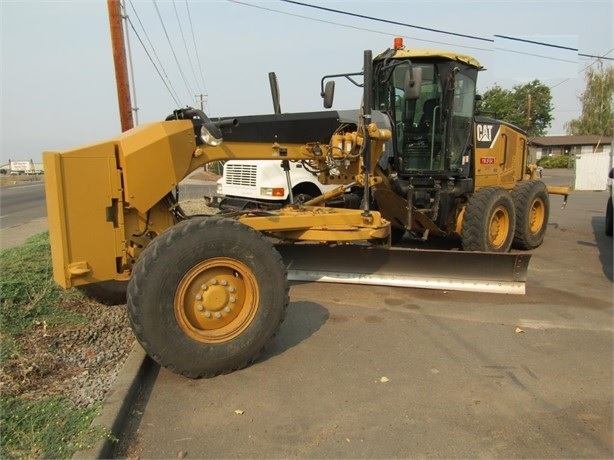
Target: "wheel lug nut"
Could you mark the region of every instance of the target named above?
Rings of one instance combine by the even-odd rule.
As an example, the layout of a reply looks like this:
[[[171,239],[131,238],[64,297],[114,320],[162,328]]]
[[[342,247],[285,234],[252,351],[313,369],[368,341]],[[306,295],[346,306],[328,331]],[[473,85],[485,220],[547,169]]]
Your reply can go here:
[[[230,293],[234,293],[236,291],[235,287],[231,287],[233,286],[229,287],[229,289],[228,289]]]
[[[236,302],[236,298],[234,297],[230,297],[229,301],[232,303]]]
[[[204,306],[201,304],[199,304],[198,303],[197,308],[199,311],[203,311],[204,310]]]
[[[222,280],[221,283],[223,286],[227,286],[228,285],[228,281],[226,280]]]
[[[212,285],[216,285],[217,284],[217,280],[215,279],[214,278],[211,282]]]
[[[224,310],[226,313],[230,313],[231,311],[230,306],[229,308],[228,306],[224,308]]]
[[[200,301],[201,299],[202,301],[202,296],[201,294],[197,294],[196,297],[196,299]]]
[[[222,316],[220,312],[216,312],[215,315],[215,317],[219,319]]]
[[[206,291],[208,288],[209,287],[205,284],[204,284],[202,285],[201,286],[201,290]]]
[[[204,314],[206,318],[210,318],[211,316],[211,312],[207,311],[206,310]]]

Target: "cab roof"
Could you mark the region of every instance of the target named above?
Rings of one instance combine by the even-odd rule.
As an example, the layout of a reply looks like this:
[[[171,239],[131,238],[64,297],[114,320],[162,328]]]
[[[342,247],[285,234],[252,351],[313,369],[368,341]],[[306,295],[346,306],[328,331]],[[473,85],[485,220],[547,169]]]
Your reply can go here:
[[[478,60],[470,56],[454,52],[434,49],[409,49],[403,46],[404,47],[393,49],[388,49],[374,58],[374,61],[381,60],[385,58],[402,59],[430,59],[437,58],[457,61],[478,69],[479,70],[483,69],[483,67]]]

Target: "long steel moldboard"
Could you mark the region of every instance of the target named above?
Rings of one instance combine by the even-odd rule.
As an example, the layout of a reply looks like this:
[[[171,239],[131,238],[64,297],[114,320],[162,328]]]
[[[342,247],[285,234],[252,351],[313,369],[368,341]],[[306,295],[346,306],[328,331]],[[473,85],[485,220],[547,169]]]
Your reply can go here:
[[[309,281],[362,284],[492,293],[525,294],[525,286],[530,254],[494,253],[433,250],[424,250],[352,245],[340,245],[330,246],[314,244],[279,244],[275,246],[280,252],[288,270],[288,279],[292,281]]]

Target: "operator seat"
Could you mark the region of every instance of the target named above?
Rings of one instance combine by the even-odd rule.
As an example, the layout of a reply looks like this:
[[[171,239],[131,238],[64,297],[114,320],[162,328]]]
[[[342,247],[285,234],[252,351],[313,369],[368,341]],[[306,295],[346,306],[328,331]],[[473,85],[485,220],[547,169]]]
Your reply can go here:
[[[418,132],[426,134],[430,134],[433,126],[433,117],[437,108],[439,107],[439,102],[438,98],[432,98],[425,101],[423,106],[423,110],[421,118],[417,128]],[[439,116],[437,116],[435,121],[437,122]]]
[[[418,123],[415,128],[413,127],[405,134],[406,143],[403,149],[403,169],[408,170],[420,170],[431,169],[434,156],[439,153],[440,146],[439,142],[432,144],[433,138],[439,130],[439,98],[432,98],[426,100],[423,105],[422,114]],[[432,146],[435,151],[431,153]]]

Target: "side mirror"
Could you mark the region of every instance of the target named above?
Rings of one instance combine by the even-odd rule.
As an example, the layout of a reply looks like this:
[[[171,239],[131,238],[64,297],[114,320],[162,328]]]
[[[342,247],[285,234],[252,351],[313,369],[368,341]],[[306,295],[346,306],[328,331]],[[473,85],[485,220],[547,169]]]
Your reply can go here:
[[[321,95],[323,98],[323,102],[324,108],[331,108],[333,105],[335,82],[332,80],[326,83],[324,91]]]
[[[404,89],[405,99],[410,100],[417,100],[419,97],[421,92],[422,74],[422,68],[417,67],[413,67],[406,71],[404,79]]]

